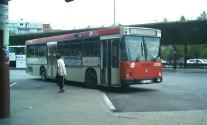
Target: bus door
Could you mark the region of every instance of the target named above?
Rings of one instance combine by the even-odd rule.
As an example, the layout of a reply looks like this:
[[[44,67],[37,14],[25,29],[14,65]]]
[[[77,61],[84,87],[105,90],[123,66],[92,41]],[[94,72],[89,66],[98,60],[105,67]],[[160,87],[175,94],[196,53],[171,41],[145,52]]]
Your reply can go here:
[[[107,40],[102,40],[101,43],[101,74],[100,72],[101,84],[104,85],[112,85],[119,84],[119,39],[111,39]]]
[[[48,42],[47,46],[48,50],[47,48],[48,52],[48,56],[47,60],[48,58],[47,73],[48,77],[53,78],[57,77],[56,76],[57,70],[57,65],[56,67],[57,63],[56,59],[57,47],[57,42]]]

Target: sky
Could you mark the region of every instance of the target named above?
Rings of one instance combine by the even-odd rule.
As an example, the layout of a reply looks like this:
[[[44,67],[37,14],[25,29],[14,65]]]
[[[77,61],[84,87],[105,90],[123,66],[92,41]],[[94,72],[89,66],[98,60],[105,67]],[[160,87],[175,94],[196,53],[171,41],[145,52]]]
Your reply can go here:
[[[53,28],[58,29],[76,29],[89,27],[95,27],[110,26],[114,24],[114,0],[74,0],[73,2],[67,3],[63,0],[11,0],[9,3],[9,20],[18,20],[22,19],[25,21],[32,22],[47,23],[51,24]],[[138,24],[162,22],[165,17],[169,21],[178,21],[181,16],[185,16],[186,19],[195,20],[203,11],[207,12],[207,0],[115,0],[115,6],[116,14],[115,19],[116,19],[115,23],[125,25],[134,24]]]

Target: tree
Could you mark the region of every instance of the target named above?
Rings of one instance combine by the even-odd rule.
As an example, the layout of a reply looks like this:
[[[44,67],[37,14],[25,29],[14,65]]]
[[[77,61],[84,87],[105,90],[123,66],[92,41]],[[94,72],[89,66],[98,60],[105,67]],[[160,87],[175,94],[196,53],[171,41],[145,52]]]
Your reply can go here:
[[[199,17],[198,16],[197,20],[207,20],[207,14],[204,10]]]
[[[180,21],[181,22],[185,22],[186,20],[187,19],[183,16],[181,16]]]
[[[172,46],[168,46],[170,45],[166,46],[162,46],[161,49],[161,58],[165,60],[171,60],[173,56],[172,53]]]
[[[207,58],[207,45],[203,44],[198,44],[200,45],[188,45],[188,58]]]

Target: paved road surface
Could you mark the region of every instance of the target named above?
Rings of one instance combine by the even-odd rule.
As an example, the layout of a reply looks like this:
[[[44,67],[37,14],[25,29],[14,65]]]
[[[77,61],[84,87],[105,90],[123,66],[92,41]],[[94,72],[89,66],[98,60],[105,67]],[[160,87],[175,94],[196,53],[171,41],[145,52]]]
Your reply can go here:
[[[164,75],[164,83],[160,84],[140,85],[132,86],[128,89],[124,91],[109,89],[106,92],[109,98],[117,109],[123,112],[140,112],[163,111],[178,111],[199,110],[203,110],[207,109],[207,73],[192,73],[170,72],[165,72]]]

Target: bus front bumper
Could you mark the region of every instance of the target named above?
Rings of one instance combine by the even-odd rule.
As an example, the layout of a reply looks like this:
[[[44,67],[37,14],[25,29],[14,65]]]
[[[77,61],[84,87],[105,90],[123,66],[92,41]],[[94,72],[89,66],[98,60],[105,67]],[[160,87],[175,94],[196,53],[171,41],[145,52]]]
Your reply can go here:
[[[158,78],[154,78],[142,79],[137,79],[125,80],[121,80],[121,84],[129,85],[138,84],[147,84],[158,83],[162,82],[162,77]]]

